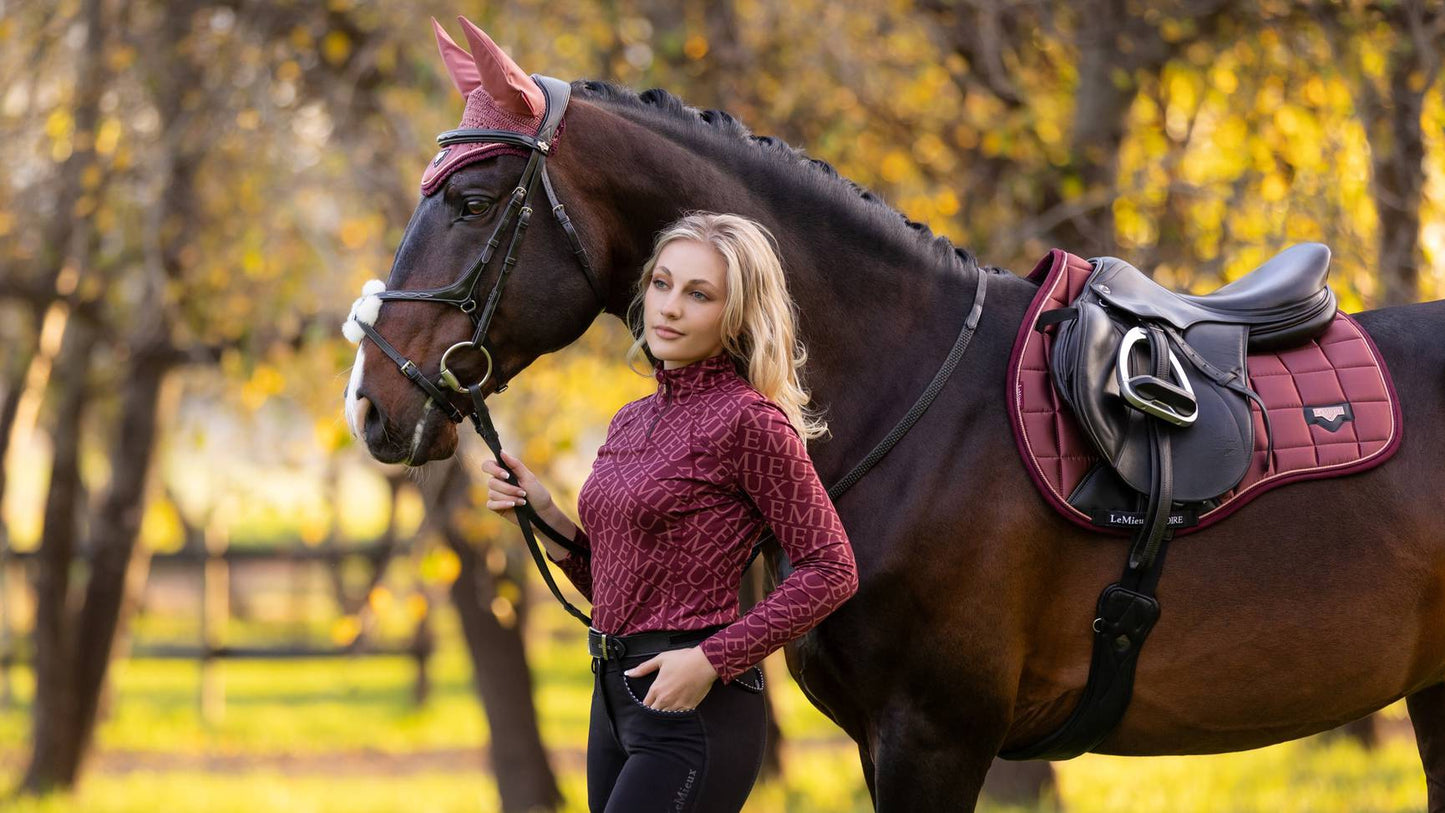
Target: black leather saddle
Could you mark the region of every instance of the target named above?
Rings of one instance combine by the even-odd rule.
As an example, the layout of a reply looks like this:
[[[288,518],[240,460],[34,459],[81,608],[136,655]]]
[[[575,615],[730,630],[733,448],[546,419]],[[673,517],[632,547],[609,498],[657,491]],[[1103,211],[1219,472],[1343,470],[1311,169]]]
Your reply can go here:
[[[1049,365],[1054,384],[1107,464],[1084,479],[1069,501],[1091,515],[1137,509],[1141,500],[1129,500],[1130,494],[1150,496],[1155,486],[1158,453],[1150,437],[1163,432],[1177,466],[1171,465],[1168,500],[1200,504],[1226,493],[1245,476],[1253,449],[1253,426],[1248,401],[1259,399],[1247,385],[1247,352],[1292,346],[1313,339],[1326,329],[1336,313],[1336,298],[1326,283],[1330,251],[1320,243],[1293,246],[1246,276],[1205,296],[1180,294],[1165,289],[1123,259],[1098,257],[1081,294],[1065,309],[1044,314],[1040,324],[1058,324]]]

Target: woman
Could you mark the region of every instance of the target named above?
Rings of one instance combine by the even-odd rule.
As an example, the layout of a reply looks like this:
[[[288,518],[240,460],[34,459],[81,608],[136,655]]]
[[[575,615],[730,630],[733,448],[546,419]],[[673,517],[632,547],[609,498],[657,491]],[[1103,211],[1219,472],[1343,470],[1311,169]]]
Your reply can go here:
[[[628,314],[637,339],[627,353],[629,366],[645,352],[659,386],[655,394],[625,405],[614,418],[578,500],[582,532],[561,512],[530,470],[508,452],[502,457],[518,478],[513,484],[493,460],[482,464],[492,476],[487,507],[516,522],[515,506],[528,500],[543,520],[590,552],[588,557],[573,556],[544,536],[549,555],[594,607],[589,641],[595,679],[587,757],[589,806],[592,811],[738,811],[758,775],[765,744],[766,716],[761,659],[813,627],[858,590],[856,567],[844,528],[806,453],[804,440],[826,432],[826,425],[802,409],[809,398],[797,378],[806,353],[795,339],[795,312],[771,236],[760,224],[732,214],[691,213],[659,233]],[[737,596],[744,564],[764,524],[771,526],[794,569],[768,597],[739,618]]]

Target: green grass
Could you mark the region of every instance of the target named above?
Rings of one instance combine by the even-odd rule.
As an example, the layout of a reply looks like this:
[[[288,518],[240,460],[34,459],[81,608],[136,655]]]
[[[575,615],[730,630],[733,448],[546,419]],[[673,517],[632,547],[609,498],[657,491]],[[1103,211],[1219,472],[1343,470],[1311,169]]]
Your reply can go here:
[[[490,738],[471,686],[470,667],[449,608],[434,615],[439,649],[431,664],[432,696],[420,709],[411,700],[414,666],[405,658],[222,663],[219,667],[226,693],[225,716],[211,724],[203,720],[198,707],[199,670],[194,663],[138,659],[115,663],[112,713],[99,728],[100,769],[90,771],[77,794],[2,806],[6,813],[148,813],[152,811],[282,811],[286,813],[365,813],[369,811],[494,811],[496,789],[477,752]],[[1087,756],[1057,766],[1060,791],[1070,813],[1109,811],[1369,811],[1379,813],[1424,810],[1425,784],[1413,742],[1394,738],[1372,753],[1347,740],[1317,738],[1241,754],[1133,759]],[[871,811],[853,745],[801,696],[775,654],[769,665],[777,719],[790,743],[784,752],[786,779],[755,787],[747,812]],[[581,767],[592,679],[579,624],[551,608],[535,615],[528,643],[542,736],[554,753],[569,811],[585,811],[585,779]],[[28,671],[15,671],[20,707],[0,711],[0,788],[10,787],[24,764],[33,683]],[[394,754],[451,754],[447,770],[433,770],[425,755],[402,772],[377,771]],[[984,806],[991,813],[1024,809]]]
[[[1396,741],[1369,755],[1350,742],[1317,743],[1310,740],[1247,753],[1214,756],[1131,759],[1089,756],[1058,765],[1060,787],[1070,813],[1098,813],[1118,811],[1169,811],[1173,813],[1401,813],[1424,810],[1424,784],[1412,745]],[[443,813],[491,813],[496,810],[493,779],[482,772],[421,772],[401,776],[347,775],[290,775],[271,769],[218,774],[187,769],[161,772],[101,773],[89,776],[76,796],[27,801],[4,808],[9,813],[148,813],[153,810],[250,813],[257,810],[314,813],[362,813],[404,810]],[[850,747],[800,749],[789,754],[787,782],[759,784],[751,796],[746,813],[862,813],[871,810]],[[567,813],[586,811],[584,775],[576,769],[560,775]],[[1031,808],[982,805],[986,813],[1033,813]]]
[[[1237,813],[1387,813],[1425,810],[1425,781],[1413,741],[1390,740],[1372,753],[1344,738],[1315,738],[1242,753],[1204,756],[1134,758],[1087,756],[1059,767],[1059,783],[1062,796],[1069,801],[1069,813],[1099,813],[1126,810],[1165,810],[1177,813],[1228,811]]]

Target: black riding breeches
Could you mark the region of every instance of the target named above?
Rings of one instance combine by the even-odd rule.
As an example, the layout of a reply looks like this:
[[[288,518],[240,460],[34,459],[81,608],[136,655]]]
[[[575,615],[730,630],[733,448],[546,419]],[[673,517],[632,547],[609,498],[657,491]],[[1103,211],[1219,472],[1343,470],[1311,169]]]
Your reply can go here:
[[[735,813],[741,810],[759,773],[766,740],[766,709],[761,668],[754,666],[725,685],[719,678],[694,710],[664,711],[645,706],[642,701],[659,672],[629,678],[621,673],[654,657],[652,652],[605,660],[593,658],[594,683],[587,752],[587,786],[590,813]]]

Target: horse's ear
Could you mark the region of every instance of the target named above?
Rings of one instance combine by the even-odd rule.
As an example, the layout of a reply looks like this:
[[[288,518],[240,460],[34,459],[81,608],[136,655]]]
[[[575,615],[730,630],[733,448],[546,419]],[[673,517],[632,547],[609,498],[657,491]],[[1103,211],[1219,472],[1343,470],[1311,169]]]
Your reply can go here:
[[[545,100],[540,87],[504,52],[497,46],[485,32],[464,17],[458,16],[471,47],[472,56],[481,78],[481,83],[499,106],[509,112],[530,119],[541,115],[545,108]]]
[[[452,40],[438,21],[433,16],[432,20],[439,49],[448,73],[454,84],[463,96],[467,96],[470,92],[482,84],[481,77],[475,62],[471,55]]]

